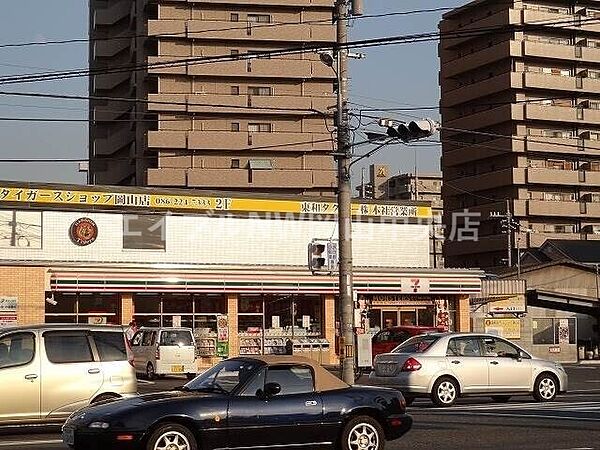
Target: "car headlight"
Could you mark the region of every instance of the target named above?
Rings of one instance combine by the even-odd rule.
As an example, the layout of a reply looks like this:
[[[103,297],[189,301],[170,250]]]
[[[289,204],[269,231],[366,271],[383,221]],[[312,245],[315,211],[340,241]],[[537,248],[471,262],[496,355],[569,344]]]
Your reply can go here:
[[[108,429],[110,426],[110,424],[106,422],[93,422],[88,425],[88,428],[95,429]]]

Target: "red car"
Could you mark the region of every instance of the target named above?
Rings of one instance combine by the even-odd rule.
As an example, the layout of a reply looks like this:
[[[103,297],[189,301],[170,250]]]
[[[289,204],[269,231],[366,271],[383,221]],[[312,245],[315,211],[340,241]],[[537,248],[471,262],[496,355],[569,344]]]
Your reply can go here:
[[[442,332],[449,331],[444,327],[433,327],[423,326],[405,325],[403,326],[396,326],[384,329],[375,334],[372,339],[372,356],[374,357],[378,354],[391,352],[395,347],[410,337],[431,332]]]

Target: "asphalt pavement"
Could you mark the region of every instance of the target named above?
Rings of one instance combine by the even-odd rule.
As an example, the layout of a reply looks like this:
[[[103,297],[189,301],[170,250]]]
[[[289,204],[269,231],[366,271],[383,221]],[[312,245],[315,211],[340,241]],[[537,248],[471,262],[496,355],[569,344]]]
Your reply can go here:
[[[461,399],[452,408],[438,408],[426,399],[417,399],[408,410],[414,419],[413,429],[401,439],[387,444],[386,449],[437,450],[483,450],[494,449],[509,450],[513,449],[526,450],[600,450],[600,365],[582,366],[567,366],[570,386],[569,393],[559,396],[556,401],[548,403],[537,403],[529,396],[514,396],[508,403],[498,404],[487,398],[475,398]],[[54,450],[68,448],[61,443],[58,431],[50,429],[35,430],[19,428],[18,432],[14,430],[4,430],[0,436],[0,449]],[[142,379],[139,386],[141,392],[150,392],[170,389],[187,381],[183,378],[168,378],[150,382]]]

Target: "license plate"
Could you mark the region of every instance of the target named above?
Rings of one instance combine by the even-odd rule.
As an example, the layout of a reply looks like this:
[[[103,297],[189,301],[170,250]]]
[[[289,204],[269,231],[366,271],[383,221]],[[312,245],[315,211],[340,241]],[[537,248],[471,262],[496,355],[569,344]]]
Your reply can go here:
[[[377,368],[376,372],[378,375],[387,376],[393,375],[397,366],[393,363],[389,363],[387,364],[379,364]]]
[[[74,430],[70,428],[65,428],[63,429],[62,438],[64,443],[68,445],[74,445]]]
[[[183,373],[184,371],[184,365],[171,365],[171,373]]]

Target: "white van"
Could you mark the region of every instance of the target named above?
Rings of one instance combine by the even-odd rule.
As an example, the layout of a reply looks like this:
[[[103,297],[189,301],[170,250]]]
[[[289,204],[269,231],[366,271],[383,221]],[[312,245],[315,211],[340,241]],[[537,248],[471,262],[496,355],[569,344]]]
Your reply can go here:
[[[186,374],[190,380],[196,376],[196,364],[195,355],[196,351],[194,337],[191,328],[167,327],[162,328],[142,327],[134,335],[131,342],[131,350],[133,354],[135,371],[144,374],[148,380],[154,379],[159,375],[165,375]]]
[[[137,395],[137,382],[133,367],[128,359],[124,329],[120,326],[70,325],[49,324],[0,328],[0,425],[50,423],[62,423],[71,413],[90,404],[114,398]]]

